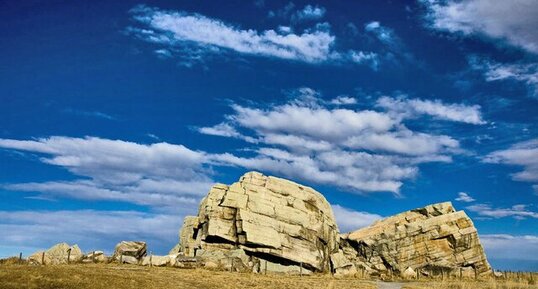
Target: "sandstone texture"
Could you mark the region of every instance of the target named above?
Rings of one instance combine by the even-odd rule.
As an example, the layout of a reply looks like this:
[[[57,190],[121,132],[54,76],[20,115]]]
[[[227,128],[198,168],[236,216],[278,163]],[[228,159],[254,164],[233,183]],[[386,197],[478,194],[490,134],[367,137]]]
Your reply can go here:
[[[72,262],[79,262],[83,259],[83,254],[78,245],[69,246],[67,243],[60,243],[55,245],[49,249],[45,251],[40,251],[35,253],[27,259],[32,263],[44,265],[51,265],[66,264]]]
[[[142,258],[146,256],[147,252],[147,246],[145,242],[137,241],[122,241],[116,245],[113,258],[111,259],[119,261],[123,263],[133,264],[137,264]]]
[[[180,243],[179,250],[187,256],[200,258],[208,267],[216,265],[241,271],[255,271],[265,270],[279,272],[295,272],[330,271],[330,255],[338,252],[339,236],[331,206],[321,194],[311,188],[283,179],[263,175],[256,172],[249,172],[241,177],[239,181],[231,185],[218,184],[212,187],[208,194],[201,202],[198,216],[186,217],[180,233]]]
[[[491,274],[491,270],[478,237],[477,231],[469,217],[462,211],[456,211],[450,202],[440,203],[402,213],[376,222],[370,226],[350,233],[340,235],[330,205],[322,194],[308,187],[284,179],[263,175],[257,172],[249,172],[242,176],[239,181],[230,185],[218,184],[212,187],[206,197],[201,201],[198,216],[186,216],[179,234],[180,243],[170,251],[170,255],[177,254],[183,258],[192,258],[192,262],[204,267],[249,272],[279,272],[291,274],[310,274],[314,272],[331,272],[337,275],[365,274],[382,276],[389,274],[409,279],[419,275],[458,274],[469,277]],[[184,266],[189,263],[175,261],[176,266]]]
[[[469,217],[462,211],[456,211],[450,202],[431,205],[402,213],[376,222],[370,226],[341,236],[340,246],[344,255],[355,267],[363,269],[371,273],[381,273],[385,272],[398,273],[402,276],[408,278],[418,270],[423,274],[429,275],[446,274],[479,275],[491,274],[491,269],[479,240],[477,231]]]

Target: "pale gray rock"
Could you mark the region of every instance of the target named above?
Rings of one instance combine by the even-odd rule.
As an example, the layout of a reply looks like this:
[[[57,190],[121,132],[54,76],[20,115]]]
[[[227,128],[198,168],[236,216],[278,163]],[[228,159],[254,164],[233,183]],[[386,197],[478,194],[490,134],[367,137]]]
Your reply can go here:
[[[138,261],[145,257],[147,253],[147,246],[145,242],[137,241],[122,241],[116,245],[113,257],[113,261],[114,260],[120,261],[120,258],[128,257],[132,257]]]

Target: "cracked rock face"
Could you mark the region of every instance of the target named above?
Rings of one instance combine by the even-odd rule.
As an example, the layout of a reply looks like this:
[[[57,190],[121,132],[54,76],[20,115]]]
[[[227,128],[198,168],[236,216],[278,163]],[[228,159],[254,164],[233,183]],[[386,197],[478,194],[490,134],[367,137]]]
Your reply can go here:
[[[474,276],[475,272],[480,275],[491,274],[491,269],[479,240],[477,231],[469,217],[462,211],[456,211],[450,202],[431,205],[402,213],[376,222],[370,226],[350,233],[341,235],[341,247],[345,256],[357,267],[365,269],[371,272],[381,272],[390,270],[402,274],[408,271],[419,269],[419,272],[430,274],[465,274]]]
[[[264,264],[260,265],[260,260],[269,261],[269,267],[275,270],[297,269],[300,264],[308,271],[330,271],[330,255],[338,251],[339,237],[331,206],[321,194],[311,188],[283,179],[265,176],[256,172],[249,172],[241,177],[239,181],[229,186],[220,184],[213,186],[208,194],[201,202],[198,216],[186,217],[180,235],[180,251],[187,256],[216,256],[221,260],[229,258],[229,252],[240,250],[244,263],[251,264],[259,270],[263,269]]]
[[[477,232],[472,222],[463,211],[455,211],[451,203],[440,203],[402,213],[376,222],[370,226],[347,234],[340,235],[330,205],[320,193],[308,187],[283,179],[263,175],[256,172],[249,172],[241,177],[239,181],[230,185],[218,184],[212,187],[208,194],[201,202],[198,215],[185,217],[180,234],[180,243],[170,252],[177,253],[200,260],[206,266],[241,271],[267,271],[293,273],[332,272],[338,275],[371,274],[398,274],[408,277],[414,274],[436,274],[440,272],[469,276],[490,274],[491,270],[479,241]]]

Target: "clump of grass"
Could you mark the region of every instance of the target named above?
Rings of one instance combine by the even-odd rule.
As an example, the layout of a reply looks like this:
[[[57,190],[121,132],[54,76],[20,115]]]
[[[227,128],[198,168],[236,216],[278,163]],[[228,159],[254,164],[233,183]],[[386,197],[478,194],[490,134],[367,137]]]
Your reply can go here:
[[[0,265],[13,265],[28,264],[28,262],[24,259],[21,260],[17,257],[8,257],[10,258],[0,259]]]

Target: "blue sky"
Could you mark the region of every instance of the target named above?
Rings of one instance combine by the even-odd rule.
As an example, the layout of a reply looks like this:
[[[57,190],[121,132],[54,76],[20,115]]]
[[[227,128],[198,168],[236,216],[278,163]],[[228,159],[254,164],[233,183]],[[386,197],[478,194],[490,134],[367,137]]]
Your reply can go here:
[[[310,185],[324,194],[333,207],[342,232],[364,226],[381,217],[440,201],[452,201],[457,209],[464,209],[473,219],[490,260],[497,269],[538,270],[538,24],[536,1],[524,0],[503,3],[480,0],[448,1],[329,1],[256,1],[209,1],[94,1],[87,3],[64,1],[1,2],[0,89],[0,230],[0,256],[32,252],[61,241],[79,244],[83,250],[110,249],[123,239],[145,239],[153,252],[164,254],[176,243],[183,216],[197,212],[198,203],[214,182],[231,183],[251,169]]]

